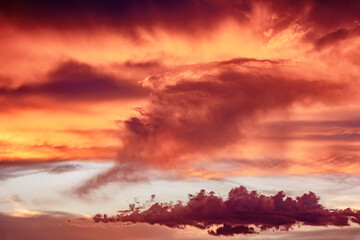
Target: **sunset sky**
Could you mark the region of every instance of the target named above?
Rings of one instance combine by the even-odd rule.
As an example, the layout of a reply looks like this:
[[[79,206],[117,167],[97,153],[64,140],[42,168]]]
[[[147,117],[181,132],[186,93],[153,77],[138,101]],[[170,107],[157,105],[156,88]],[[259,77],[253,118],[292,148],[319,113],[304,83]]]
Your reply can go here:
[[[71,0],[54,1],[38,0],[0,0],[0,240],[29,239],[115,239],[138,240],[153,239],[168,240],[241,239],[257,240],[284,239],[343,240],[360,238],[360,174],[360,1],[344,0],[123,0],[119,1]]]

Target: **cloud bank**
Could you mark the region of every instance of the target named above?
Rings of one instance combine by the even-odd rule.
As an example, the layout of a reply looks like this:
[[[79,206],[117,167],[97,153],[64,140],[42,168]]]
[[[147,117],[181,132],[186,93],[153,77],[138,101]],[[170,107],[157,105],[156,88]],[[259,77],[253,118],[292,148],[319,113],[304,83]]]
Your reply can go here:
[[[97,214],[93,218],[95,222],[124,222],[157,224],[166,226],[172,228],[183,228],[190,226],[207,230],[210,235],[218,236],[222,235],[227,236],[231,236],[237,234],[253,234],[270,229],[274,229],[286,231],[298,225],[321,226],[349,226],[351,222],[360,224],[360,212],[352,209],[339,210],[327,209],[319,203],[319,198],[312,192],[303,195],[295,198],[287,197],[284,192],[279,192],[275,195],[267,196],[260,194],[255,191],[248,191],[245,187],[241,186],[231,190],[226,199],[216,196],[214,192],[206,193],[204,189],[194,196],[190,194],[188,202],[184,204],[180,202],[175,204],[171,203],[155,203],[145,210],[134,205],[130,205],[130,209],[110,217],[106,215]]]

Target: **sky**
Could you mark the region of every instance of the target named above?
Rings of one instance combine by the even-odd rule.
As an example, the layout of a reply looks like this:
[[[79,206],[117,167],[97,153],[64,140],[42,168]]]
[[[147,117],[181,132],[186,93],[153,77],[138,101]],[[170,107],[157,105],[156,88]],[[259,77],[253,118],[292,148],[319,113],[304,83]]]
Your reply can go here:
[[[101,239],[105,238],[134,240],[147,239],[244,239],[255,240],[286,239],[302,240],[307,239],[360,239],[360,94],[360,2],[348,0],[191,0],[175,1],[157,0],[89,1],[0,0],[0,239]]]

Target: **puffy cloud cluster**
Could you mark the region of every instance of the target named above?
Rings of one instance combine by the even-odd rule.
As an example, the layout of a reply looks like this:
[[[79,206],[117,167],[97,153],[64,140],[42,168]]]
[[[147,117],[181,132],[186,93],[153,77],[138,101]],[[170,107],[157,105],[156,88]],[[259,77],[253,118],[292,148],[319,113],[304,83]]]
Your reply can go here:
[[[254,234],[269,229],[288,230],[297,225],[322,226],[349,226],[350,222],[360,224],[360,211],[348,209],[342,210],[331,210],[326,208],[319,203],[319,198],[312,192],[303,195],[295,198],[287,197],[284,192],[279,192],[275,195],[267,196],[260,194],[255,191],[248,191],[245,187],[241,186],[231,190],[228,194],[227,200],[217,196],[212,192],[206,193],[204,189],[195,195],[189,195],[189,201],[185,204],[180,202],[176,204],[168,203],[155,203],[149,208],[144,210],[131,204],[129,210],[121,212],[115,216],[109,217],[106,215],[97,214],[93,218],[95,222],[124,222],[141,223],[158,224],[173,228],[183,228],[187,226],[191,226],[202,229],[207,229],[209,234],[214,235]],[[211,229],[215,226],[216,229]]]

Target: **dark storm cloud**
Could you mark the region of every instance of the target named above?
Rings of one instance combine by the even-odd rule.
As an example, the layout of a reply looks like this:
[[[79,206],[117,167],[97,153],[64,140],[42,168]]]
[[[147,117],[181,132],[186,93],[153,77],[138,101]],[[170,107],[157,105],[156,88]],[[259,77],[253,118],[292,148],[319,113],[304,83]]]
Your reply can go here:
[[[278,15],[278,18],[273,21],[272,24],[275,32],[285,29],[292,24],[298,24],[304,30],[308,32],[305,38],[306,38],[312,42],[317,50],[320,50],[332,46],[342,40],[357,36],[359,35],[360,9],[360,4],[358,1],[346,0],[316,0],[294,1],[271,1],[271,10]]]
[[[311,192],[295,198],[288,197],[282,192],[269,196],[262,195],[254,191],[248,191],[245,187],[241,186],[231,190],[228,194],[227,200],[215,195],[214,192],[206,193],[204,189],[195,195],[189,195],[189,201],[185,204],[179,203],[175,204],[169,203],[155,203],[147,209],[143,210],[130,204],[130,210],[122,211],[115,216],[109,217],[106,215],[97,214],[93,218],[95,222],[124,222],[141,223],[158,224],[173,228],[183,228],[187,226],[191,226],[202,229],[207,229],[209,234],[230,236],[236,234],[252,234],[269,229],[285,230],[286,231],[299,224],[303,225],[318,226],[349,226],[351,221],[360,225],[360,212],[355,210],[348,209],[342,210],[331,210],[327,209],[319,203],[319,199],[315,194]],[[215,226],[215,230],[209,229]]]
[[[318,26],[322,28],[330,29],[348,25],[360,20],[360,1],[344,0],[317,0],[311,1],[312,8],[308,16],[308,20],[314,23]]]
[[[270,9],[274,13],[278,16],[271,22],[268,24],[273,24],[275,31],[285,29],[292,23],[297,23],[304,27],[311,28],[315,28],[314,31],[319,31],[335,29],[354,24],[355,22],[360,20],[360,15],[358,14],[360,10],[360,2],[349,0],[305,0],[301,1],[283,0],[275,0],[271,1],[263,0],[258,1],[254,1],[251,3],[258,3]]]
[[[24,30],[47,29],[62,31],[75,31],[109,30],[118,32],[138,42],[142,40],[139,29],[144,29],[151,33],[160,28],[168,30],[172,33],[186,33],[192,36],[211,31],[226,19],[235,19],[239,24],[250,26],[258,21],[257,17],[260,9],[266,9],[270,12],[267,16],[263,13],[266,20],[259,30],[260,35],[271,28],[274,35],[286,29],[291,25],[296,24],[308,32],[307,37],[318,48],[326,47],[336,40],[343,39],[347,34],[348,29],[358,26],[360,19],[360,5],[357,1],[345,0],[306,0],[302,1],[280,0],[259,0],[255,1],[245,0],[232,1],[228,0],[221,1],[213,0],[199,0],[195,1],[189,0],[177,1],[155,0],[95,1],[75,0],[56,1],[36,0],[32,1],[18,0],[0,1],[0,23],[16,27]]]
[[[329,33],[315,41],[315,47],[320,50],[328,46],[331,46],[343,40],[358,36],[360,35],[360,27],[356,27],[352,29],[347,29],[341,28],[335,31]]]
[[[311,34],[328,34],[339,29],[351,25],[360,20],[360,5],[357,1],[345,0],[306,0],[302,1],[280,0],[273,0],[269,1],[261,0],[254,1],[244,0],[233,1],[229,0],[220,1],[212,0],[201,0],[195,1],[189,0],[177,1],[155,0],[134,0],[116,1],[106,0],[101,2],[92,0],[88,1],[83,0],[77,1],[70,0],[56,1],[36,0],[32,1],[18,0],[0,1],[0,20],[5,23],[17,26],[26,29],[38,29],[45,28],[63,30],[75,29],[85,31],[93,29],[111,29],[119,31],[123,34],[138,38],[137,32],[140,27],[151,31],[155,28],[160,27],[192,34],[208,31],[225,19],[232,18],[243,24],[250,24],[256,21],[251,14],[258,10],[258,6],[269,9],[271,13],[276,14],[276,18],[269,18],[266,24],[273,29],[275,33],[282,31],[294,23],[311,30]]]
[[[88,1],[81,0],[77,1],[68,0],[62,1],[50,1],[40,0],[30,1],[17,0],[13,1],[2,1],[0,14],[4,20],[24,28],[40,28],[71,29],[88,30],[94,28],[110,28],[122,31],[127,34],[135,31],[137,27],[142,27],[150,30],[154,27],[160,26],[176,30],[194,30],[214,26],[217,22],[226,17],[231,16],[241,21],[247,20],[243,12],[249,10],[250,6],[248,1],[231,2],[229,1],[225,2],[210,0],[206,0],[194,1],[190,0],[178,1],[154,0],[134,0],[116,1],[106,0],[101,2],[92,0]]]
[[[124,79],[118,79],[117,77],[101,72],[89,65],[72,61],[69,61],[62,64],[48,74],[45,81],[38,83],[29,83],[21,86],[15,89],[4,88],[0,90],[0,96],[16,98],[29,96],[42,97],[57,99],[64,101],[92,101],[118,99],[139,98],[148,96],[148,90],[140,85],[135,81]]]

